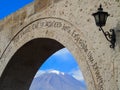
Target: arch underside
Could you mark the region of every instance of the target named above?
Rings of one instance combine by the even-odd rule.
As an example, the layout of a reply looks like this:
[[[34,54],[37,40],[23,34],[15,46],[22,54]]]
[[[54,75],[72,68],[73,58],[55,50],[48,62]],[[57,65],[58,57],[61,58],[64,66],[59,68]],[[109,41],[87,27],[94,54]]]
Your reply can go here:
[[[38,38],[40,39],[35,39],[27,43],[20,48],[13,56],[6,67],[3,74],[2,73],[2,77],[0,79],[0,90],[29,90],[29,88],[34,76],[38,69],[44,62],[47,58],[55,52],[63,48],[64,48],[64,46],[58,42],[52,39],[44,38]]]

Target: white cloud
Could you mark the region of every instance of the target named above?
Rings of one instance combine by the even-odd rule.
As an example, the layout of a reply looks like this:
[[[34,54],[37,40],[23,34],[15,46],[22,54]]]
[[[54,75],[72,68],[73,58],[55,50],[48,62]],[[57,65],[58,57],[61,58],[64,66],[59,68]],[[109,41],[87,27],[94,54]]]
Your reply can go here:
[[[57,70],[49,70],[46,72],[50,73],[54,73],[59,75],[60,74],[64,75],[64,73]]]
[[[53,56],[58,58],[59,59],[60,57],[61,61],[66,62],[66,61],[73,62],[74,59],[75,61],[75,59],[68,49],[66,48],[64,48],[60,50],[53,54]]]
[[[84,78],[80,69],[79,68],[75,68],[77,69],[74,69],[70,72],[68,74],[72,75],[74,78],[80,81],[84,81]],[[52,69],[48,69],[50,70],[42,71],[44,70],[39,70],[36,74],[34,78],[36,78],[43,74],[47,72],[48,73],[58,73],[56,74],[60,73],[59,71]],[[62,71],[61,74],[65,75],[64,74]]]
[[[45,73],[46,72],[42,70],[38,70],[38,71],[34,77],[35,78],[36,78]]]
[[[64,75],[64,73],[53,69],[49,69],[47,70],[43,71],[45,70],[38,70],[38,71],[35,76],[34,78],[36,78],[45,73],[53,73],[60,74]]]
[[[67,50],[69,49],[64,48],[62,49],[61,49],[54,54],[54,55],[58,56],[70,54],[71,53]]]
[[[80,69],[75,69],[70,72],[68,73],[70,74],[75,78],[80,81],[83,81],[84,79],[84,78]]]

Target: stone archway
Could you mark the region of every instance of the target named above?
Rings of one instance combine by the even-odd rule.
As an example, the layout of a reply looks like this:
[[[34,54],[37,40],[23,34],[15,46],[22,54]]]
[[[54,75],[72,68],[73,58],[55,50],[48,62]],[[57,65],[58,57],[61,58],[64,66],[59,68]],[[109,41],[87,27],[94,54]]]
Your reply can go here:
[[[13,38],[8,45],[3,53],[1,57],[1,60],[3,63],[1,67],[0,66],[1,70],[0,74],[1,76],[3,72],[3,76],[4,78],[4,73],[8,73],[7,72],[5,68],[7,65],[7,63],[9,68],[9,66],[8,62],[12,62],[12,58],[16,57],[16,52],[19,52],[19,48],[21,48],[25,43],[27,47],[27,45],[26,43],[34,39],[39,38],[48,38],[53,40],[53,44],[55,40],[56,42],[57,43],[59,42],[60,44],[56,44],[54,45],[60,47],[56,49],[56,50],[52,48],[52,52],[51,52],[47,55],[50,56],[54,51],[58,50],[63,47],[63,45],[68,48],[71,53],[73,54],[77,61],[83,73],[83,75],[85,79],[89,90],[95,90],[100,89],[98,90],[103,90],[103,83],[102,78],[98,69],[97,70],[97,72],[92,70],[97,68],[97,64],[96,62],[95,62],[89,47],[84,39],[85,38],[82,33],[81,33],[79,29],[77,29],[74,25],[67,21],[59,18],[51,17],[48,17],[44,18],[38,19],[26,25],[22,28],[19,31]],[[50,42],[46,40],[45,45],[50,45],[48,44],[52,42]],[[27,90],[28,87],[24,88],[26,89],[21,89],[23,90]],[[93,64],[94,66],[94,67],[90,65],[88,64]],[[44,56],[46,55],[45,54],[41,54]],[[34,72],[32,75],[35,74],[35,70]],[[28,79],[31,80],[32,78]],[[35,46],[37,44],[36,42]],[[34,68],[35,69],[36,71],[36,68]],[[48,49],[50,49],[49,47]],[[24,50],[23,48],[22,50]],[[47,57],[43,57],[45,58]],[[29,47],[29,44],[28,45]],[[22,81],[21,82],[22,84]],[[29,84],[28,85],[29,87]]]
[[[3,74],[2,74],[0,85],[0,90],[29,90],[29,88],[33,78],[39,67],[40,66],[41,66],[46,59],[55,52],[64,47],[63,45],[62,45],[58,42],[54,40],[45,38],[38,38],[40,39],[36,39],[32,40],[24,45],[13,55],[5,69]]]
[[[119,25],[120,11],[119,7],[120,5],[119,0],[110,0],[110,2],[107,1],[109,0],[34,0],[36,1],[32,3],[24,8],[23,8],[17,12],[9,16],[0,22],[0,77],[2,77],[2,75],[5,71],[5,69],[7,65],[11,60],[11,59],[20,48],[28,42],[29,42],[38,38],[46,38],[54,40],[58,42],[62,45],[66,47],[73,55],[77,61],[82,71],[88,87],[88,90],[116,90],[120,89],[120,64],[119,66],[120,60],[119,61],[120,53],[120,44],[119,39],[120,35],[119,30],[120,23]],[[94,23],[93,17],[91,15],[96,9],[100,4],[102,4],[106,12],[107,10],[111,15],[111,17],[109,18],[106,26],[105,29],[108,30],[112,28],[116,29],[116,36],[117,40],[116,47],[114,50],[109,48],[109,44],[100,32],[99,34]]]

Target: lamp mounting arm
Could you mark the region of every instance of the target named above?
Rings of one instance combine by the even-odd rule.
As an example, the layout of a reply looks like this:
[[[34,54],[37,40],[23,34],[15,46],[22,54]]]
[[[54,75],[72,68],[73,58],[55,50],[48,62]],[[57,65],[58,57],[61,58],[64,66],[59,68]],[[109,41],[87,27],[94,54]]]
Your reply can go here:
[[[99,28],[100,31],[102,31],[105,37],[107,39],[107,41],[109,41],[111,43],[110,48],[114,48],[115,47],[115,43],[116,43],[116,35],[115,35],[115,32],[114,29],[111,29],[109,30],[110,32],[107,31],[105,32],[102,27]],[[111,33],[110,33],[111,32]]]

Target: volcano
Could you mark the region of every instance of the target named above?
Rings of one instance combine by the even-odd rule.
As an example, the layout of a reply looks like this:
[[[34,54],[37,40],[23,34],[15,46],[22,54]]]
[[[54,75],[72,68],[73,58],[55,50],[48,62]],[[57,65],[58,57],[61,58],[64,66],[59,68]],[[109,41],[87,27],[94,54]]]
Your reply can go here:
[[[85,83],[84,85],[84,80],[83,82],[76,79],[71,76],[72,75],[62,73],[57,71],[49,71],[51,72],[47,72],[41,75],[34,78],[30,88],[29,90],[87,90],[86,87]]]

